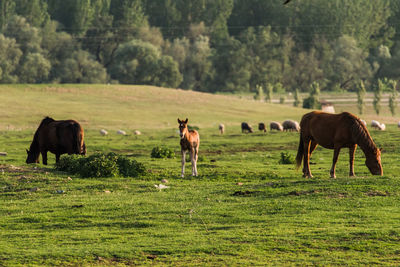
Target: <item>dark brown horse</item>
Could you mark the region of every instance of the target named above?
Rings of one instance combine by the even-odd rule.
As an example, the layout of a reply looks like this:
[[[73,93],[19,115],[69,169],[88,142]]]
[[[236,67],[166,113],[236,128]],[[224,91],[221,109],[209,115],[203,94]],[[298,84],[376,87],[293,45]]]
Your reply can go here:
[[[316,111],[305,114],[302,118],[300,125],[300,140],[296,159],[298,168],[304,159],[303,177],[312,177],[309,165],[309,159],[312,153],[318,144],[325,148],[334,149],[333,163],[330,172],[330,177],[335,178],[335,167],[341,147],[349,147],[350,167],[349,175],[354,177],[354,157],[357,144],[362,150],[366,157],[365,164],[373,175],[382,175],[381,154],[380,149],[377,148],[365,126],[359,118],[347,112],[337,114],[333,114]]]
[[[57,121],[46,116],[41,122],[34,135],[34,137],[29,150],[27,150],[27,158],[26,163],[39,163],[39,155],[42,154],[42,160],[44,165],[47,165],[47,152],[49,151],[56,155],[56,162],[58,162],[61,154],[77,154],[86,155],[86,149],[84,141],[84,132],[79,123],[73,120],[61,120]]]
[[[178,118],[180,137],[181,138],[180,142],[182,158],[182,166],[181,177],[184,177],[186,151],[189,151],[191,160],[192,168],[192,176],[197,176],[197,166],[198,152],[200,141],[199,135],[197,131],[195,130],[189,130],[187,126],[188,121],[187,117],[185,121],[182,120],[182,121]]]

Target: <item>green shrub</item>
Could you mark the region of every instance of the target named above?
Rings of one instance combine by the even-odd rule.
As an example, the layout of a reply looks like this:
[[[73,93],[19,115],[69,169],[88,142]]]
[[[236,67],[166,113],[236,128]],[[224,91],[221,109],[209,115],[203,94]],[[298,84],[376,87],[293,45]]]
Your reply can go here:
[[[120,175],[126,177],[135,177],[145,172],[145,168],[143,164],[137,162],[136,160],[130,159],[122,155],[118,155],[114,153],[110,153],[106,154],[102,153],[97,153],[88,157],[73,155],[68,155],[61,157],[60,161],[56,165],[56,170],[64,171],[73,174],[77,174],[82,177],[114,177]]]
[[[85,163],[84,163],[87,159],[85,156],[73,154],[74,155],[70,155],[62,156],[60,159],[58,163],[56,163],[56,169],[62,171],[64,171],[70,173],[78,173],[80,169]]]
[[[121,175],[125,177],[135,177],[145,172],[145,168],[143,164],[138,162],[134,159],[130,159],[124,156],[119,156],[117,160],[117,164],[119,168],[120,175]]]
[[[155,147],[152,149],[151,156],[153,158],[174,158],[175,156],[175,154],[173,150],[168,148],[162,147]]]
[[[294,157],[288,152],[281,152],[281,157],[279,161],[279,164],[293,164],[295,161]]]
[[[119,172],[117,163],[116,162],[116,158],[114,155],[106,154],[102,154],[94,154],[89,156],[81,167],[78,173],[82,177],[113,177],[118,176]]]

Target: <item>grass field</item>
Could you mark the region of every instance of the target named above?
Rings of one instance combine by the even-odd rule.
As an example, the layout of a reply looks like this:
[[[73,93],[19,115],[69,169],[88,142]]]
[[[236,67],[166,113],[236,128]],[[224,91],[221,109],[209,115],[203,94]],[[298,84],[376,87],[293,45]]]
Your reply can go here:
[[[348,150],[343,148],[337,167],[337,179],[329,179],[329,172],[333,151],[317,148],[311,161],[314,178],[305,180],[292,164],[279,164],[282,151],[295,156],[299,138],[297,133],[257,132],[253,134],[241,134],[240,121],[247,121],[254,125],[261,121],[282,120],[288,118],[298,119],[307,111],[279,105],[273,105],[232,97],[137,86],[19,86],[0,86],[0,150],[9,153],[0,159],[0,266],[80,266],[171,265],[175,266],[356,265],[400,265],[400,192],[398,156],[400,151],[398,125],[389,125],[387,131],[369,130],[377,145],[384,148],[382,159],[384,177],[372,176],[364,164],[365,159],[361,151],[357,149],[355,166],[356,178],[348,178]],[[77,118],[85,128],[88,153],[111,151],[127,155],[145,164],[148,173],[138,178],[94,178],[84,179],[54,170],[54,155],[49,154],[49,165],[25,165],[25,150],[30,144],[34,130],[44,115],[50,115],[56,119]],[[179,140],[176,119],[186,117],[199,128],[201,138],[200,159],[198,163],[199,177],[189,177],[190,163],[186,166],[186,178],[180,178]],[[163,146],[173,149],[177,156],[170,159],[152,159],[149,154],[154,146]],[[153,186],[166,178],[170,187],[161,191]],[[217,126],[221,121],[227,126],[227,134],[218,135]],[[102,128],[109,129],[109,135],[102,137],[97,131]],[[118,129],[128,130],[128,136],[121,136],[114,133]],[[142,135],[134,136],[132,130],[142,130]],[[194,109],[187,111],[187,105],[192,105]]]

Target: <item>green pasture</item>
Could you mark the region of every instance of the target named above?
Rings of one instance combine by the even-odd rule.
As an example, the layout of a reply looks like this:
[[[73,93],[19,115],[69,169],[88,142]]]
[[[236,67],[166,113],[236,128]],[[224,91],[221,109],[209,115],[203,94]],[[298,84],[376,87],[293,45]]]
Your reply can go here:
[[[317,148],[311,160],[312,179],[304,179],[293,164],[280,164],[281,152],[296,155],[299,135],[293,132],[275,132],[244,134],[240,132],[240,122],[246,120],[255,126],[260,121],[282,120],[286,118],[299,119],[305,110],[267,104],[226,96],[218,96],[150,87],[108,86],[22,86],[0,88],[0,150],[9,154],[0,157],[0,266],[106,266],[145,265],[197,266],[384,265],[400,265],[400,234],[399,131],[396,125],[389,125],[387,131],[369,130],[378,146],[383,147],[382,161],[384,176],[372,176],[364,164],[365,158],[359,148],[356,154],[355,170],[357,177],[348,178],[348,149],[342,150],[337,167],[336,179],[328,178],[333,151]],[[25,149],[29,147],[34,130],[44,115],[50,115],[56,119],[75,118],[84,124],[88,154],[111,151],[129,156],[145,164],[148,173],[139,178],[82,178],[54,170],[55,156],[49,153],[49,166],[25,164]],[[198,126],[201,139],[198,177],[190,177],[190,162],[186,167],[186,178],[180,178],[179,139],[176,120],[177,116],[189,118],[189,124]],[[157,145],[175,150],[176,157],[169,159],[154,159],[150,157],[151,149]],[[162,179],[167,179],[169,188],[160,191],[154,185],[160,184]],[[222,121],[227,127],[226,134],[220,135],[216,127]],[[109,135],[101,136],[98,131],[101,127],[109,130]],[[116,135],[116,129],[127,130],[128,136]],[[141,130],[142,135],[133,135],[135,129]]]

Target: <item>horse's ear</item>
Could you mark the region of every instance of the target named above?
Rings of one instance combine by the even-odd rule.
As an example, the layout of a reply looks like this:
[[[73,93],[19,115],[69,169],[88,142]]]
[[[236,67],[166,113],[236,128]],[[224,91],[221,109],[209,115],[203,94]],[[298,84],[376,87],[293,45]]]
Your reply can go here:
[[[29,150],[27,149],[26,150],[26,151],[29,155]]]
[[[185,123],[186,125],[188,122],[188,118],[186,118]]]
[[[181,123],[180,119],[178,118],[177,120],[179,124]]]

